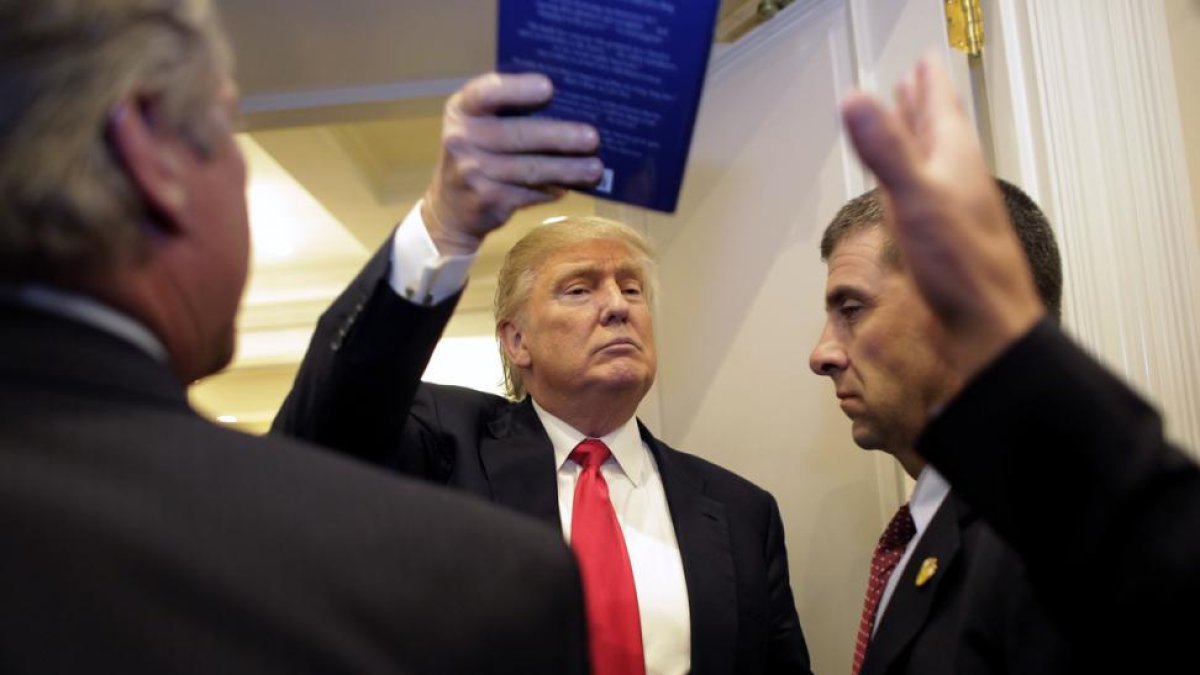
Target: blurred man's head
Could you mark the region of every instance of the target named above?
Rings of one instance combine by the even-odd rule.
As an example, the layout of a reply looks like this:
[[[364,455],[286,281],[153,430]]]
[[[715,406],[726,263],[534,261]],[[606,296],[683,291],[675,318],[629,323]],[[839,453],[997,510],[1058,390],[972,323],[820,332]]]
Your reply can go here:
[[[875,190],[848,202],[828,225],[821,242],[822,259],[828,263],[826,294],[826,325],[809,363],[814,373],[831,377],[843,411],[852,421],[852,435],[859,447],[889,451],[908,464],[916,437],[934,407],[944,402],[962,385],[939,350],[939,325],[916,289],[896,247],[884,226],[887,215]],[[1051,227],[1036,204],[1015,186],[998,180],[1014,226],[1028,258],[1041,299],[1056,320],[1061,313],[1062,265]]]
[[[0,284],[42,283],[92,295],[143,322],[163,341],[178,375],[187,381],[222,368],[232,355],[234,318],[247,273],[248,243],[244,164],[232,134],[236,100],[228,47],[209,0],[0,0]]]
[[[624,224],[599,218],[572,218],[534,229],[510,250],[500,271],[495,306],[497,328],[509,396],[518,400],[530,393],[540,404],[548,406],[555,400],[608,392],[616,399],[640,401],[653,382],[657,365],[650,304],[655,292],[653,249],[642,235]]]

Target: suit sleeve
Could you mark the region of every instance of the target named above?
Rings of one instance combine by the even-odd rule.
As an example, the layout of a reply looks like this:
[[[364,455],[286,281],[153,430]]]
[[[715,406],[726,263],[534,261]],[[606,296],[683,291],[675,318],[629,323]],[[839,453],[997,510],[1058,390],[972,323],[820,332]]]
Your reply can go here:
[[[768,660],[767,672],[772,674],[811,675],[810,658],[796,609],[790,581],[783,526],[778,506],[773,497],[769,497],[770,511],[766,542],[766,556],[770,606]]]
[[[407,473],[427,476],[436,472],[435,462],[415,422],[408,421],[423,371],[457,302],[457,296],[432,307],[421,307],[398,296],[388,284],[390,237],[342,294],[320,318],[294,384],[272,426],[272,432],[286,434],[375,463],[386,463]]]
[[[1083,653],[1103,643],[1105,658],[1147,668],[1150,659],[1168,663],[1194,640],[1196,621],[1176,618],[1193,615],[1200,600],[1200,474],[1197,465],[1164,439],[1160,416],[1137,395],[1048,323],[1044,321],[977,377],[924,431],[917,447],[983,515],[1023,558],[1035,589],[1066,634]]]

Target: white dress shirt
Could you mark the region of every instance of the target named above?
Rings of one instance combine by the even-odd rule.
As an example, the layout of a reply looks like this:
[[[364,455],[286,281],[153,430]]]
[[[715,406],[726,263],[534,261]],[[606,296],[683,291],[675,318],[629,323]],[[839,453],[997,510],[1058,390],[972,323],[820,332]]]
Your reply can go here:
[[[902,557],[888,580],[876,612],[875,626],[873,630],[877,630],[891,597],[908,562],[930,523],[950,491],[950,485],[932,466],[927,465],[919,476],[909,501],[909,506],[916,529],[916,533],[908,544]]]
[[[642,442],[634,417],[601,439],[613,454],[601,467],[629,554],[638,601],[647,675],[682,675],[690,671],[690,608],[680,553],[659,471],[650,449]],[[416,304],[435,305],[459,292],[466,283],[468,270],[475,256],[440,256],[420,216],[419,202],[399,225],[392,241],[392,267],[388,282],[395,292]],[[569,542],[575,484],[581,469],[568,455],[585,436],[534,403],[535,410],[553,445],[557,472],[558,503],[564,537]]]
[[[465,286],[470,266],[475,259],[475,255],[440,255],[420,215],[422,201],[418,201],[399,226],[393,236],[391,253],[392,264],[388,283],[396,293],[414,303],[427,306],[438,304],[457,293]]]
[[[689,603],[680,553],[658,468],[650,450],[641,439],[636,421],[633,417],[615,431],[599,439],[611,450],[612,455],[600,468],[626,543],[637,593],[647,674],[670,675],[687,673],[690,669],[690,624]],[[564,537],[569,544],[575,485],[582,468],[568,457],[585,436],[560,419],[547,412],[534,401],[534,408],[554,447],[557,476],[559,510]]]

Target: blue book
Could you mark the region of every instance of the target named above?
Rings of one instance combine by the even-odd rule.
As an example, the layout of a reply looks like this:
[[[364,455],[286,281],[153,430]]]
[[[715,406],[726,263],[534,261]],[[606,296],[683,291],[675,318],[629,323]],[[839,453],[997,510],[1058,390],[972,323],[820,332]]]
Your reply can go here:
[[[664,212],[675,212],[709,58],[720,0],[499,0],[497,70],[510,73],[541,72],[552,79],[556,94],[550,105],[532,114],[553,118],[587,122],[598,128],[601,140],[599,155],[606,167],[602,181],[587,193]]]

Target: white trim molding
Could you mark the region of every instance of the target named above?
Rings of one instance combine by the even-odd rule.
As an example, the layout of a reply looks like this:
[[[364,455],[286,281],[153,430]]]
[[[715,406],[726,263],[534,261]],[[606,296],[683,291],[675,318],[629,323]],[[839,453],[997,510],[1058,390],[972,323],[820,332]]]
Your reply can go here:
[[[1160,0],[991,0],[989,23],[993,79],[1003,91],[993,101],[993,117],[1006,130],[1008,146],[1000,149],[1000,174],[1007,173],[1035,195],[1055,224],[1064,256],[1066,323],[1072,334],[1162,408],[1170,435],[1195,452],[1200,448],[1200,257],[1164,9]]]

